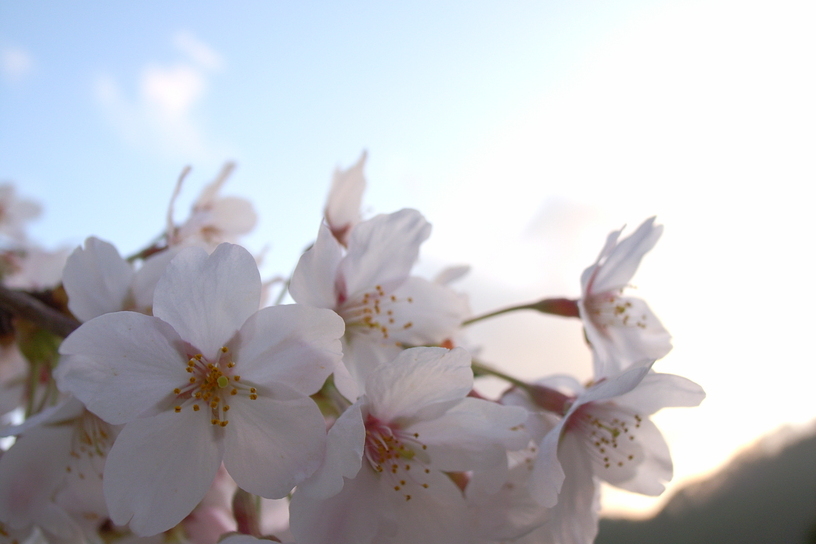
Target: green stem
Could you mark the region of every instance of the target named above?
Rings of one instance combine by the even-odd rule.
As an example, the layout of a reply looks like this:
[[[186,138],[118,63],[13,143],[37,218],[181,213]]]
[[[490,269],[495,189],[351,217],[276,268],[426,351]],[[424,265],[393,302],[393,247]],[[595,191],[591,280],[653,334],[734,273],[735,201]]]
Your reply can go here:
[[[474,373],[490,375],[506,381],[524,390],[529,392],[530,388],[530,384],[502,372],[491,367],[476,361],[473,361],[471,365]]]
[[[565,317],[580,317],[578,308],[577,301],[564,298],[556,298],[552,299],[544,299],[531,303],[513,306],[501,309],[466,320],[461,325],[466,326],[496,316],[520,310],[532,310],[553,315],[557,315]]]
[[[490,375],[504,380],[510,383],[526,392],[530,399],[535,405],[544,410],[562,416],[567,412],[574,399],[566,395],[555,389],[545,386],[525,382],[479,362],[473,361],[472,366],[474,373],[478,373]]]
[[[521,305],[509,307],[498,310],[485,314],[463,321],[462,326],[466,326],[489,318],[519,310],[531,309],[535,309],[533,304],[525,304]]]

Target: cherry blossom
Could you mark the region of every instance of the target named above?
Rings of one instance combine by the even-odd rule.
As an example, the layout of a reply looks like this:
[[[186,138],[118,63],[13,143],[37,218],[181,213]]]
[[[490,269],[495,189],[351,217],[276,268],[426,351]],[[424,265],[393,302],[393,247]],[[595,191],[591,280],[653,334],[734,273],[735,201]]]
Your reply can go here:
[[[177,253],[177,249],[169,249],[149,257],[137,271],[133,265],[124,259],[113,245],[94,237],[88,237],[83,246],[77,247],[67,260],[63,273],[63,284],[69,298],[68,307],[79,320],[84,322],[109,312],[125,310],[133,310],[142,313],[149,313],[152,306],[153,293],[156,285],[168,263]]]
[[[655,245],[663,230],[662,225],[654,225],[654,217],[647,220],[631,235],[618,242],[618,239],[623,229],[610,233],[604,246],[594,264],[586,269],[581,276],[582,296],[578,303],[587,338],[593,349],[597,374],[624,369],[637,361],[652,360],[665,356],[671,349],[670,336],[645,302],[641,299],[622,296],[623,290],[627,287],[645,254]]]
[[[39,216],[41,212],[41,207],[37,202],[30,200],[18,197],[16,189],[14,185],[9,183],[4,183],[0,185],[0,234],[8,237],[16,242],[22,242],[26,241],[25,225],[27,222]]]
[[[381,363],[392,360],[405,347],[424,345],[439,345],[453,336],[470,310],[465,298],[447,286],[409,275],[418,255],[419,247],[430,235],[431,226],[418,211],[406,209],[392,214],[378,216],[360,223],[352,230],[346,252],[326,225],[322,225],[314,246],[301,257],[290,284],[290,293],[297,302],[317,307],[334,309],[346,322],[346,333],[343,340],[344,362],[352,379],[342,374],[335,375],[335,381],[343,394],[353,400],[361,393],[368,375]]]
[[[597,530],[598,497],[597,480],[602,480],[622,489],[648,495],[659,495],[672,476],[672,464],[669,451],[663,436],[648,416],[665,407],[696,406],[706,397],[699,385],[681,376],[651,372],[652,361],[639,363],[620,373],[600,379],[585,389],[572,380],[576,396],[566,402],[564,417],[542,438],[530,483],[531,494],[540,504],[553,510],[546,529],[559,544],[591,542]]]
[[[470,479],[465,490],[472,525],[478,528],[476,542],[516,542],[545,523],[550,518],[550,510],[543,507],[531,497],[527,484],[534,462],[536,449],[534,445],[508,454],[509,470],[500,470],[475,472]],[[502,484],[497,488],[494,479],[498,475]],[[538,541],[548,541],[546,538]]]
[[[31,243],[11,251],[4,252],[2,257],[3,283],[9,288],[33,290],[35,291],[53,288],[59,284],[63,268],[70,253],[68,249],[62,248],[54,250],[47,250]]]
[[[357,163],[346,170],[336,169],[334,173],[324,213],[326,222],[332,233],[341,245],[347,246],[350,232],[353,227],[362,220],[360,212],[362,196],[366,186],[366,182],[363,171],[367,156],[364,150]]]
[[[366,394],[341,415],[330,431],[326,459],[318,472],[297,489],[291,504],[291,528],[296,540],[303,542],[344,544],[434,542],[447,543],[472,542],[472,533],[466,503],[461,491],[446,473],[485,469],[506,463],[506,448],[521,449],[530,439],[519,425],[528,417],[525,410],[467,397],[473,383],[469,354],[463,349],[413,348],[404,351],[395,359],[378,367],[367,379]]]
[[[107,454],[118,432],[118,428],[108,424],[91,413],[75,398],[68,398],[59,404],[26,421],[23,425],[6,429],[3,434],[19,435],[14,444],[0,459],[0,521],[17,531],[38,527],[53,542],[85,542],[83,535],[93,535],[108,517],[102,494],[102,478]]]
[[[339,363],[343,321],[332,312],[296,305],[259,309],[261,279],[252,256],[242,247],[221,243],[210,256],[201,248],[184,248],[171,262],[154,290],[153,317],[133,312],[110,312],[85,323],[63,342],[57,376],[59,388],[75,394],[89,409],[110,424],[125,424],[108,455],[103,486],[111,519],[119,525],[128,524],[134,533],[146,536],[170,529],[191,512],[210,487],[222,462],[233,479],[249,493],[279,499],[318,468],[325,451],[325,428],[322,416],[309,396],[317,391]]]
[[[168,244],[172,246],[185,245],[200,245],[211,250],[223,242],[236,242],[239,237],[250,232],[257,224],[257,215],[250,201],[239,197],[220,196],[219,192],[235,167],[235,163],[227,163],[214,181],[205,187],[193,205],[190,217],[181,226],[176,227],[173,222],[173,211],[175,200],[179,194],[182,182],[187,172],[186,170],[180,178],[170,203],[167,220],[167,232]]]

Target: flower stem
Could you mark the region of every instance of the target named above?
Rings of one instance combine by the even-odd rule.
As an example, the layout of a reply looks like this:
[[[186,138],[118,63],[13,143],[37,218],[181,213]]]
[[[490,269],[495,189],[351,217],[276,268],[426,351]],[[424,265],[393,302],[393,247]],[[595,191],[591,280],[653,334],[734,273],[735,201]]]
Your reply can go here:
[[[254,496],[240,488],[238,488],[233,496],[232,505],[234,515],[239,533],[257,537],[261,536],[259,514],[259,505]]]
[[[476,374],[490,375],[506,381],[526,391],[530,389],[530,384],[502,372],[489,366],[483,364],[474,360],[471,365],[474,372]]]
[[[559,315],[565,317],[579,317],[579,313],[577,301],[564,298],[557,298],[553,299],[543,299],[539,301],[505,308],[501,309],[466,320],[461,325],[466,326],[489,318],[519,310],[532,310],[553,315]]]
[[[546,411],[562,416],[566,413],[573,402],[574,398],[564,394],[557,390],[546,386],[535,384],[531,384],[518,379],[477,361],[472,361],[472,367],[475,374],[490,375],[504,380],[521,389],[527,393],[533,403],[540,408]]]

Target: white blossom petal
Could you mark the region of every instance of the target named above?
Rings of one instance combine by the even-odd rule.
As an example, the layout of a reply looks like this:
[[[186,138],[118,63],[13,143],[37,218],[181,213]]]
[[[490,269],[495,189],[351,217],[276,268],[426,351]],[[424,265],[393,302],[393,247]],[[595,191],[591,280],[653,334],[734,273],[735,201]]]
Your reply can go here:
[[[327,499],[316,499],[296,491],[293,496],[290,506],[290,519],[291,529],[296,541],[305,543],[364,544],[374,543],[381,544],[389,543],[396,532],[397,501],[403,498],[395,493],[382,495],[376,491],[379,485],[378,475],[368,467],[363,466],[354,479],[347,480],[339,493]]]
[[[245,248],[231,244],[220,244],[209,257],[204,249],[192,247],[183,249],[169,264],[165,273],[155,288],[153,314],[172,325],[179,335],[201,352],[206,358],[214,358],[219,349],[227,343],[241,327],[248,317],[258,310],[261,293],[261,279],[254,259]]]
[[[616,399],[617,403],[633,407],[642,415],[650,415],[665,407],[693,407],[699,405],[706,396],[702,388],[697,383],[680,376],[653,372],[646,375],[638,387]]]
[[[351,233],[348,248],[348,253],[339,266],[339,272],[345,283],[345,294],[349,299],[368,290],[376,285],[380,285],[387,290],[398,285],[406,279],[417,259],[420,245],[430,236],[431,226],[417,210],[404,209],[391,214],[378,216],[358,224]]]
[[[183,353],[183,342],[171,326],[157,318],[133,312],[116,312],[98,317],[84,324],[63,341],[59,352],[64,356],[55,373],[59,389],[72,393],[99,417],[112,424],[126,423],[170,397],[175,386],[185,383],[188,378],[185,368],[187,359]]]
[[[566,475],[558,456],[559,443],[566,419],[564,418],[546,434],[539,446],[539,450],[529,482],[530,494],[538,503],[547,508],[555,506],[559,499],[559,494],[562,488]]]
[[[417,277],[410,277],[392,292],[397,301],[412,301],[408,303],[396,303],[389,306],[393,313],[394,325],[389,329],[391,338],[405,345],[415,345],[438,344],[447,339],[451,338],[471,312],[467,298],[446,286]]]
[[[336,280],[337,270],[343,255],[342,248],[326,225],[321,225],[317,239],[312,247],[302,255],[290,281],[289,293],[296,302],[322,308],[335,308],[337,304]]]
[[[400,355],[404,350],[394,344],[385,345],[379,342],[372,342],[367,336],[355,334],[346,334],[343,340],[343,360],[351,378],[353,379],[358,396],[365,393],[365,386],[367,378],[382,364],[390,362]],[[341,393],[351,400],[355,400],[357,396],[349,397],[341,388]]]
[[[599,377],[611,375],[636,363],[645,359],[660,359],[672,350],[671,336],[646,303],[641,299],[626,297],[617,297],[606,311],[597,308],[587,309],[587,303],[582,301],[579,306],[584,321],[587,338],[592,346],[596,356],[596,366],[595,375]]]
[[[544,523],[549,518],[549,510],[544,508],[530,496],[527,485],[531,471],[531,465],[535,457],[529,449],[524,450],[525,457],[521,459],[509,470],[505,469],[498,485],[492,482],[493,476],[485,477],[486,471],[474,472],[466,487],[465,492],[473,522],[478,528],[480,538],[477,542],[515,541]],[[509,458],[517,457],[512,453]]]
[[[607,255],[593,281],[592,288],[593,292],[600,292],[618,290],[627,286],[639,266],[644,255],[652,249],[662,234],[663,225],[654,225],[655,216],[643,222],[634,233],[619,242]]]
[[[464,471],[487,468],[505,461],[506,450],[519,450],[529,443],[529,435],[519,426],[526,421],[528,414],[525,409],[513,406],[505,406],[472,398],[464,398],[455,406],[436,419],[421,421],[406,427],[406,432],[419,434],[418,440],[428,446],[428,454],[432,460],[434,468],[444,471]]]
[[[236,370],[242,377],[258,384],[281,383],[305,395],[310,395],[318,391],[340,362],[342,355],[340,337],[344,334],[345,323],[334,311],[299,305],[282,305],[262,309],[251,316],[244,324],[236,337],[234,358],[237,363]]]
[[[324,213],[326,220],[333,234],[341,244],[345,244],[350,231],[361,220],[360,211],[363,193],[366,185],[366,181],[363,172],[367,156],[367,151],[363,151],[356,164],[346,170],[336,169],[334,173]]]
[[[649,361],[633,367],[612,377],[604,379],[594,384],[576,399],[565,418],[566,419],[582,405],[591,402],[595,402],[605,400],[622,395],[636,388],[641,382],[650,370],[655,361]]]
[[[366,394],[369,399],[372,415],[383,421],[394,422],[413,419],[428,419],[440,415],[465,396],[471,390],[473,383],[473,375],[470,365],[470,354],[460,347],[450,351],[443,348],[422,347],[403,351],[392,363],[382,365],[369,376],[366,385]]]
[[[106,500],[113,522],[120,525],[128,523],[132,531],[141,536],[150,536],[172,528],[191,512],[209,489],[221,464],[223,443],[217,436],[222,429],[213,426],[199,413],[189,410],[179,412],[167,411],[152,417],[133,420],[123,428],[108,455],[103,483]]]
[[[74,428],[70,426],[41,426],[27,430],[24,436],[19,437],[13,446],[0,457],[0,518],[16,529],[22,529],[41,517],[51,501],[53,491],[65,476],[65,468],[69,463],[70,443]]]
[[[671,481],[673,474],[673,466],[668,446],[661,432],[650,419],[644,418],[640,423],[635,435],[635,440],[642,451],[642,456],[638,461],[635,472],[631,477],[624,480],[609,476],[602,472],[595,472],[601,477],[617,487],[633,492],[653,496],[659,496],[665,489],[665,482]]]
[[[409,500],[403,501],[399,509],[399,532],[391,542],[397,544],[434,543],[439,544],[473,544],[475,527],[471,525],[467,510],[467,505],[459,488],[444,473],[433,470],[423,477],[429,488],[420,490]],[[395,494],[390,488],[384,491]]]
[[[298,491],[316,499],[324,499],[339,493],[344,484],[344,478],[353,479],[361,469],[365,442],[366,432],[359,403],[355,403],[344,412],[340,416],[334,423],[328,433],[325,459],[316,473],[298,487]]]
[[[171,247],[146,259],[134,276],[131,289],[133,296],[136,308],[140,310],[152,309],[153,299],[156,285],[166,270],[167,266],[172,259],[177,255],[181,248],[177,247]]]
[[[210,205],[209,214],[209,220],[213,227],[219,230],[224,240],[232,240],[253,230],[257,222],[257,215],[251,202],[243,198],[226,196],[214,200]]]
[[[599,487],[595,481],[591,468],[582,450],[582,445],[574,436],[565,436],[559,448],[559,457],[567,474],[557,503],[550,512],[549,520],[538,530],[531,533],[529,542],[543,541],[561,544],[590,544],[594,541],[598,531]]]
[[[225,426],[227,444],[225,448],[224,463],[230,475],[240,487],[251,493],[268,498],[281,498],[287,495],[293,487],[315,472],[325,454],[325,422],[313,400],[277,386],[270,395],[261,393],[255,401],[238,397],[231,402],[232,408],[229,414],[229,425]]]
[[[130,293],[130,287],[134,274],[132,266],[122,258],[116,248],[111,244],[93,237],[85,240],[84,247],[78,247],[68,258],[62,276],[64,286],[69,298],[68,305],[70,310],[79,320],[84,322],[104,314],[122,310]]]

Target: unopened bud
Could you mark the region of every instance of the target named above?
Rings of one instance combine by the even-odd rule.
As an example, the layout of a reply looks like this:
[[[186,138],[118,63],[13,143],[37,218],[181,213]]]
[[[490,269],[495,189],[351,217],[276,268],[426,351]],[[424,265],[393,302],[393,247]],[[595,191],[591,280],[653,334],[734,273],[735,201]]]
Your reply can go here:
[[[531,399],[536,405],[544,410],[560,415],[564,415],[569,409],[573,402],[574,398],[564,394],[557,390],[545,386],[537,385],[530,385],[527,389],[530,395]]]
[[[545,299],[529,306],[531,310],[532,308],[540,312],[567,317],[580,317],[577,301],[575,300],[563,298],[556,298],[554,299]]]

